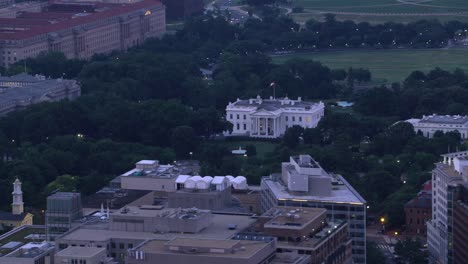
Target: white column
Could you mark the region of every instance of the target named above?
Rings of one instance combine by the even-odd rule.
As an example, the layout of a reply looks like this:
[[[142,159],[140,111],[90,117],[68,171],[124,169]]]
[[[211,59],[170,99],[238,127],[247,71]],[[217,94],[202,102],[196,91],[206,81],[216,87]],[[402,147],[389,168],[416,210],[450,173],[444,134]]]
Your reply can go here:
[[[276,116],[273,120],[273,136],[276,137],[277,129],[277,123],[276,120],[277,122],[276,118],[277,120]]]

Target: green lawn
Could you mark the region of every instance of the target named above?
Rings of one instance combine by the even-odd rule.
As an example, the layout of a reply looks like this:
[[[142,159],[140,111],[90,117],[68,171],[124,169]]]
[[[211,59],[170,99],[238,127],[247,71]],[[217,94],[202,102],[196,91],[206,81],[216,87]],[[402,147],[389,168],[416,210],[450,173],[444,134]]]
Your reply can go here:
[[[292,14],[293,18],[299,22],[303,22],[311,18],[320,18],[325,13],[336,13],[337,19],[341,20],[350,19],[358,22],[363,21],[378,23],[389,21],[402,22],[410,22],[417,19],[436,18],[445,21],[454,19],[468,21],[468,14],[460,14],[460,12],[468,12],[468,1],[464,0],[392,0],[293,0],[293,6],[304,6],[304,12],[300,14]]]
[[[346,69],[350,67],[363,68],[368,68],[372,73],[372,78],[377,81],[385,81],[389,82],[400,81],[407,77],[412,71],[419,70],[426,72],[436,67],[439,67],[446,70],[453,70],[459,67],[468,73],[468,49],[435,50],[431,50],[387,50],[365,51],[351,51],[327,52],[300,54],[296,54],[272,57],[275,63],[283,63],[288,60],[294,58],[301,58],[319,61],[331,68],[341,68]]]

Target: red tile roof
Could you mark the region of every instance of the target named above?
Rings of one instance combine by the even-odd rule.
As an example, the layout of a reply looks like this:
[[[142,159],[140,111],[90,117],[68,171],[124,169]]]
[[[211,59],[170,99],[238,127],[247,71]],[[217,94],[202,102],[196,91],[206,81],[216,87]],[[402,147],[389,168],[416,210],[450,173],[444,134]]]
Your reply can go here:
[[[34,14],[30,13],[25,13],[23,17],[13,18],[0,18],[0,40],[16,40],[25,39],[39,35],[62,30],[89,23],[103,19],[155,6],[160,6],[163,4],[156,0],[144,0],[139,2],[130,4],[118,4],[96,3],[75,3],[71,4],[63,3],[55,3],[51,5],[65,5],[64,9],[59,12],[52,12],[48,11]],[[95,7],[95,12],[87,12],[85,16],[74,16],[81,11],[72,12],[81,5],[87,7],[91,6]],[[7,26],[10,28],[16,24],[19,28],[26,28],[26,30],[20,30],[12,32],[5,31],[2,27]],[[70,10],[70,12],[64,12],[64,10]],[[57,7],[52,8],[57,10]]]

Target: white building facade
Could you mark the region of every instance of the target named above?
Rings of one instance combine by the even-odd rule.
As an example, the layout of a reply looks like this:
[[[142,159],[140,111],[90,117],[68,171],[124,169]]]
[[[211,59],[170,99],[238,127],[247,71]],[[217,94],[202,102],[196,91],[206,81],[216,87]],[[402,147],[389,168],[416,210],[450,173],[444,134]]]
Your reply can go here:
[[[324,115],[325,106],[323,102],[317,103],[302,101],[300,96],[297,100],[287,98],[275,99],[271,97],[268,99],[263,99],[259,96],[254,99],[243,100],[237,99],[237,102],[229,103],[226,109],[226,120],[233,124],[232,133],[226,135],[241,136],[246,136],[264,138],[276,138],[282,136],[288,128],[296,125],[305,128],[312,128],[316,127],[319,121]]]
[[[421,132],[425,137],[432,138],[436,131],[441,131],[445,133],[454,131],[458,131],[460,134],[462,139],[468,139],[468,116],[452,115],[434,115],[425,116],[421,119],[410,119],[405,121],[412,124],[416,133]]]
[[[429,256],[429,263],[434,263],[448,264],[453,263],[453,213],[454,205],[460,185],[468,182],[468,151],[458,152],[442,155],[444,162],[438,163],[432,173],[432,198],[432,219],[427,222],[427,236]]]

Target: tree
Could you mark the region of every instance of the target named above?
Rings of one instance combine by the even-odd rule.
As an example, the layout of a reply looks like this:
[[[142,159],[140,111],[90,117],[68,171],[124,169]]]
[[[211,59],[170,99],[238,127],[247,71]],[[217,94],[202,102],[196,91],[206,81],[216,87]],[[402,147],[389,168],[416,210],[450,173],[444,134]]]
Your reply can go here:
[[[187,158],[191,156],[190,154],[197,150],[198,144],[198,139],[195,134],[194,128],[187,126],[179,126],[174,129],[172,135],[171,142],[172,140],[172,145],[176,154],[178,158]]]
[[[417,264],[421,264],[426,263],[428,262],[427,257],[423,250],[421,242],[418,240],[413,240],[409,238],[408,238],[403,241],[399,240],[395,246],[395,253],[408,263]]]
[[[48,184],[47,185],[45,189],[45,195],[49,195],[53,192],[77,192],[78,181],[78,177],[69,175],[67,174],[68,175],[63,175],[58,177],[53,181]]]
[[[372,264],[385,263],[386,260],[384,255],[377,247],[376,243],[371,241],[367,241],[366,246],[366,255],[367,263]]]
[[[246,154],[249,156],[256,156],[257,154],[256,148],[255,145],[251,144],[248,144],[246,147],[246,152],[247,150]]]
[[[288,128],[285,133],[283,137],[283,144],[289,148],[293,149],[297,147],[298,146],[300,142],[300,138],[298,138],[302,135],[303,131],[303,128],[299,126],[295,125],[295,126]]]

